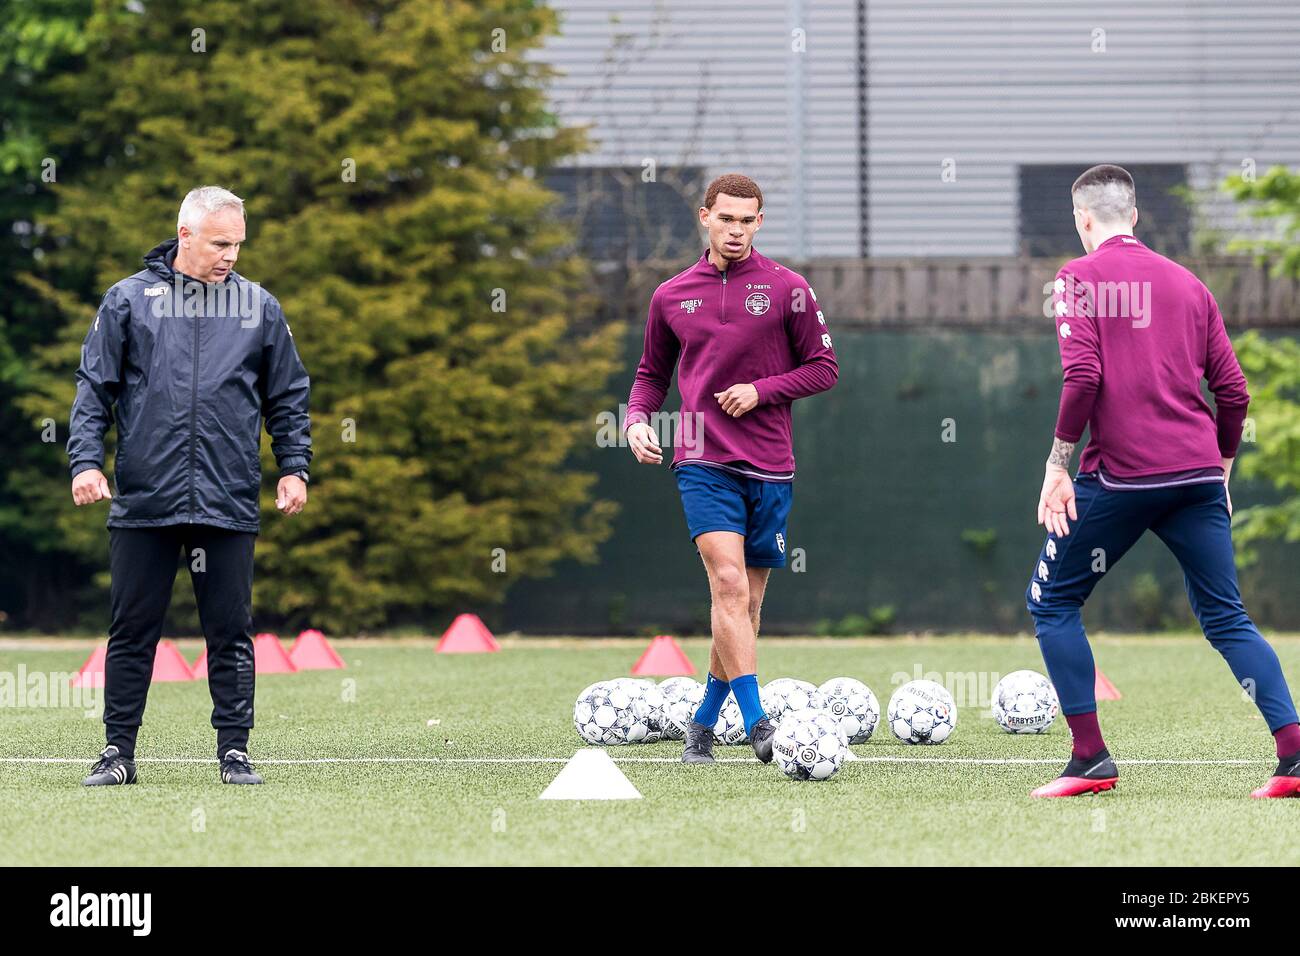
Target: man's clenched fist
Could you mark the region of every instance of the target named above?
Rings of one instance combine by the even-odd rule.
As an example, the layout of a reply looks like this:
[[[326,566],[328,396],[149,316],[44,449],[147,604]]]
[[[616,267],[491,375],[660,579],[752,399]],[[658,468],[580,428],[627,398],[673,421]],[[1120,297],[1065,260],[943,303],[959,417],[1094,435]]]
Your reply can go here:
[[[112,498],[107,480],[101,471],[97,469],[89,469],[78,474],[72,481],[72,496],[76,505],[80,506]]]

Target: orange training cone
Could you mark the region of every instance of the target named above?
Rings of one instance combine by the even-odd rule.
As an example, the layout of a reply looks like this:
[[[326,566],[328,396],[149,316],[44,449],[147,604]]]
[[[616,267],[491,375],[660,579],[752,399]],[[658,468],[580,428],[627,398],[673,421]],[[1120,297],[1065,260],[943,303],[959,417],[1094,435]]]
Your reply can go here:
[[[695,674],[695,668],[672,636],[660,635],[653,638],[650,644],[632,669],[632,674],[640,676],[687,676]]]
[[[500,646],[486,626],[477,615],[464,613],[455,618],[442,636],[435,650],[439,653],[474,653],[495,652],[500,650]]]
[[[194,681],[195,677],[172,639],[163,639],[157,645],[152,676],[152,682],[162,682]]]
[[[272,633],[259,633],[254,639],[255,669],[256,674],[275,673],[289,673],[296,672],[297,668],[284,650],[277,636]]]
[[[1095,696],[1097,700],[1115,700],[1122,699],[1122,695],[1111,681],[1097,668],[1095,675]]]
[[[345,669],[345,664],[329,643],[321,631],[313,629],[301,631],[289,652],[290,659],[299,670],[328,669]]]
[[[92,651],[89,657],[72,680],[71,687],[104,687],[105,676],[106,644],[99,644]]]
[[[195,679],[206,679],[208,675],[207,668],[207,653],[205,646],[191,669]]]

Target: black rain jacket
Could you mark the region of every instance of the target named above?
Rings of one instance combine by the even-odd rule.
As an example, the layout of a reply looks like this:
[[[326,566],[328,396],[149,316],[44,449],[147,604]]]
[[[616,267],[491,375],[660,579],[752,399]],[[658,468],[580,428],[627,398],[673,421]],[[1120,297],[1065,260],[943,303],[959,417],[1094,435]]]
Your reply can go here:
[[[309,381],[278,300],[233,270],[223,282],[206,285],[173,270],[177,239],[160,243],[144,257],[146,268],[114,285],[105,296],[83,343],[67,448],[72,477],[90,468],[104,469],[104,434],[115,420],[118,434],[108,527],[137,528],[194,523],[247,532],[259,531],[260,428],[263,417],[281,476],[306,470],[311,460]]]

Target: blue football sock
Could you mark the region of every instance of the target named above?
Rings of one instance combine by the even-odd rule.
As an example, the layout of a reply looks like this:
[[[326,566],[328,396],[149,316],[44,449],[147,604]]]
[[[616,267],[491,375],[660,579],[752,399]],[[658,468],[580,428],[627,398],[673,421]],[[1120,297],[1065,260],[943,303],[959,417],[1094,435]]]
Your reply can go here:
[[[766,716],[761,703],[756,675],[750,674],[735,678],[730,683],[731,691],[735,696],[742,713],[747,734],[751,731],[755,723]]]
[[[711,727],[716,724],[721,710],[730,692],[730,684],[726,681],[718,679],[711,672],[707,675],[705,697],[697,711],[694,718],[696,722]]]

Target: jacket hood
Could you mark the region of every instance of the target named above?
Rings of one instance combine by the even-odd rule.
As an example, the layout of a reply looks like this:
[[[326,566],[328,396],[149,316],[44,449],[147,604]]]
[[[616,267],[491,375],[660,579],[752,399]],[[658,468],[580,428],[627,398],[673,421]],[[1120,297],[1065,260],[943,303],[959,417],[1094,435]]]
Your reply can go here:
[[[144,256],[144,263],[148,269],[163,278],[170,280],[175,275],[174,262],[178,247],[178,240],[174,237],[159,243]]]

